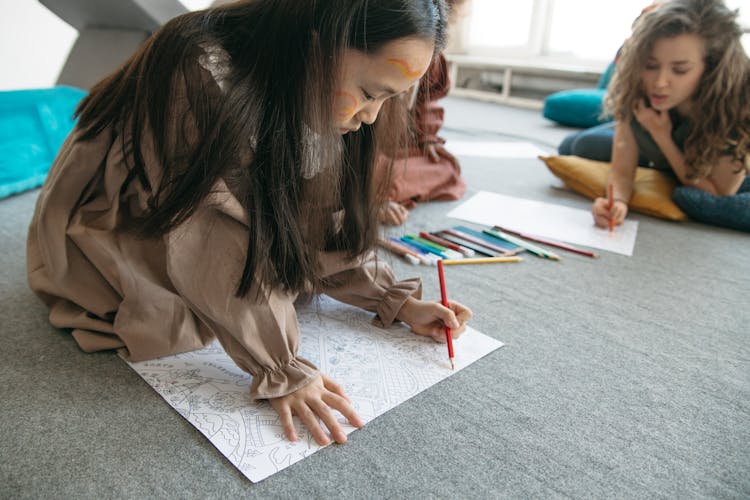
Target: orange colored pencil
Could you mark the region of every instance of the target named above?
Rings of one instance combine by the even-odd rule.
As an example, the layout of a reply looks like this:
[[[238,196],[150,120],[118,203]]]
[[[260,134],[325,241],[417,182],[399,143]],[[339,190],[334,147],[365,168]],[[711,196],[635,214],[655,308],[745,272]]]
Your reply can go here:
[[[447,297],[442,260],[439,260],[437,263],[441,295],[441,302],[446,307],[450,307]],[[451,368],[454,369],[454,354],[451,329],[447,326],[444,326],[445,331],[449,358],[451,364]]]
[[[614,200],[613,191],[613,185],[611,182],[608,189],[609,201],[610,220],[609,218],[609,232],[612,233],[614,229],[614,220],[611,212],[612,212]]]

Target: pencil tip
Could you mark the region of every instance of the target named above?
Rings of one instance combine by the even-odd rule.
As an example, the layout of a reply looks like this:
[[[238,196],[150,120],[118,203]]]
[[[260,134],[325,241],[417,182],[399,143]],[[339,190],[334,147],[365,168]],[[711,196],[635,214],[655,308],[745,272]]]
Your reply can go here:
[[[454,359],[452,358],[450,358],[451,368],[453,371],[455,368]]]

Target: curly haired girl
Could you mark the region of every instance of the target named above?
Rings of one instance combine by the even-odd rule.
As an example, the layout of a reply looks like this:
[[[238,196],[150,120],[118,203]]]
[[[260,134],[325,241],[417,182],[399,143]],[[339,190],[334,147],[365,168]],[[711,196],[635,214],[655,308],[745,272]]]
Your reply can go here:
[[[597,225],[621,224],[628,212],[628,201],[632,195],[634,178],[639,159],[652,167],[673,172],[681,185],[674,190],[673,199],[692,219],[750,232],[750,179],[746,176],[750,166],[750,61],[741,44],[742,31],[737,22],[738,12],[728,9],[721,0],[668,0],[642,15],[635,24],[631,37],[625,42],[605,104],[617,120],[611,152],[613,196],[611,207],[608,199],[599,198],[594,201],[592,211]]]

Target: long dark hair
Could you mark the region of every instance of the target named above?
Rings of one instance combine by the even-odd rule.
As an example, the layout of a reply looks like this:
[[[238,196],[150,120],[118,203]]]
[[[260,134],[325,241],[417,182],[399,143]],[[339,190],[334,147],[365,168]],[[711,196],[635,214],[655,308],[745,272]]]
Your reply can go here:
[[[342,137],[336,131],[332,98],[345,49],[353,48],[372,55],[392,40],[411,36],[435,40],[436,52],[445,45],[446,9],[443,0],[246,0],[177,17],[160,29],[117,71],[96,85],[78,107],[80,140],[88,140],[108,130],[121,139],[128,160],[129,182],[139,182],[150,195],[147,210],[124,217],[121,228],[133,230],[143,237],[159,237],[189,219],[219,179],[223,179],[248,213],[248,250],[237,294],[244,297],[254,284],[259,294],[264,286],[299,291],[322,284],[318,262],[320,250],[337,250],[354,259],[372,247],[378,231],[373,209],[378,199],[372,176],[376,150],[392,157],[405,130],[406,114],[400,99],[391,99],[382,108],[378,122]],[[145,154],[153,154],[160,167],[156,173]]]

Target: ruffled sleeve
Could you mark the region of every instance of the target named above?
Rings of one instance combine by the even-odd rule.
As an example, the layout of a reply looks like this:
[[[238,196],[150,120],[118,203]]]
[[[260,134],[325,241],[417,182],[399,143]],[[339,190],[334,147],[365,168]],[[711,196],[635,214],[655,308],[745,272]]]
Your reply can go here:
[[[245,212],[237,201],[221,183],[195,214],[167,237],[167,272],[178,293],[183,297],[195,315],[211,329],[227,353],[239,367],[252,375],[251,396],[255,399],[278,397],[288,394],[308,384],[319,372],[311,362],[297,356],[300,337],[294,303],[296,295],[277,290],[271,290],[256,297],[254,287],[246,297],[236,297],[235,292],[243,268],[247,241],[247,222]]]
[[[327,276],[327,285],[322,292],[342,302],[376,313],[375,323],[386,328],[393,323],[398,312],[409,297],[421,298],[422,288],[421,279],[417,278],[398,281],[389,265],[378,259],[376,253],[372,252],[361,258],[347,261],[340,253],[326,253],[321,256],[322,267]]]

